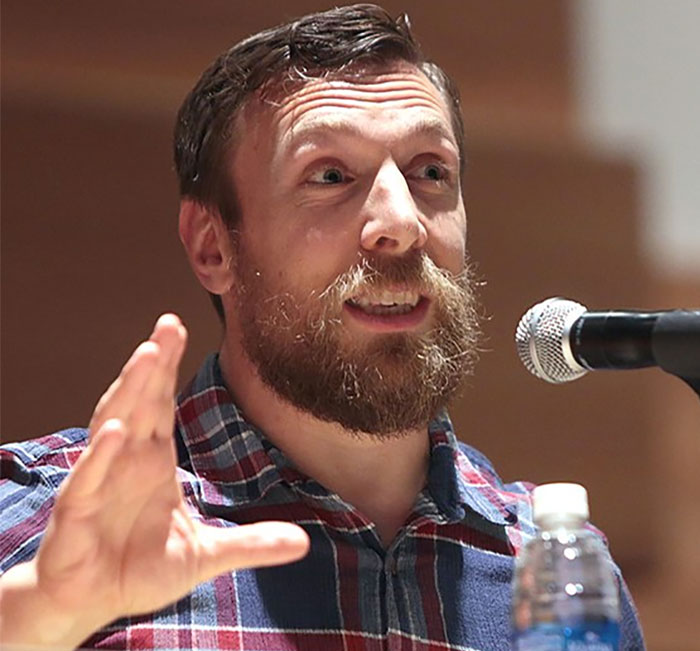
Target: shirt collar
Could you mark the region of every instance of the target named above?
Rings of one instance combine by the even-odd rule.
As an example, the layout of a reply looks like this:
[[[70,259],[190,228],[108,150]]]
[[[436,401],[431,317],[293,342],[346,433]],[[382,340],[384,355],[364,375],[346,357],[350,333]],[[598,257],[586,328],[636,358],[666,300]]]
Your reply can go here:
[[[429,471],[428,488],[439,507],[451,521],[463,520],[466,508],[494,524],[503,525],[513,524],[516,519],[513,504],[513,497],[503,490],[499,479],[489,461],[475,450],[458,441],[447,412],[443,410],[429,425],[429,432],[431,440],[431,463]]]
[[[274,461],[274,446],[252,425],[247,422],[233,401],[224,381],[216,353],[207,358],[197,374],[178,397],[176,411],[176,437],[180,442],[178,447],[179,465],[195,474],[200,480],[201,500],[214,505],[231,507],[255,501],[263,497],[265,493],[284,479]]]
[[[199,477],[200,499],[215,506],[224,507],[240,506],[260,499],[274,486],[282,482],[290,484],[308,479],[296,470],[281,452],[256,428],[245,420],[242,413],[234,403],[224,381],[216,353],[207,358],[197,374],[178,398],[176,412],[176,434],[180,466]],[[428,425],[431,448],[427,492],[443,518],[451,522],[462,521],[470,510],[496,525],[513,524],[516,519],[512,497],[503,488],[490,463],[476,451],[458,442],[448,415],[444,411]]]

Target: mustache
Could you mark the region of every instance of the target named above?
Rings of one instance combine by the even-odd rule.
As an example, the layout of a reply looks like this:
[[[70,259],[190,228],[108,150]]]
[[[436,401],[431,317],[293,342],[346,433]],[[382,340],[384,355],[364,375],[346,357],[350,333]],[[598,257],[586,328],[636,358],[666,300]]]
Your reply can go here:
[[[319,294],[319,299],[331,299],[335,302],[342,303],[369,290],[375,291],[400,289],[410,291],[414,291],[427,296],[438,296],[451,291],[457,286],[462,287],[470,274],[467,264],[458,275],[437,266],[424,251],[416,251],[401,257],[373,257],[364,256],[352,267],[338,276],[330,285]]]

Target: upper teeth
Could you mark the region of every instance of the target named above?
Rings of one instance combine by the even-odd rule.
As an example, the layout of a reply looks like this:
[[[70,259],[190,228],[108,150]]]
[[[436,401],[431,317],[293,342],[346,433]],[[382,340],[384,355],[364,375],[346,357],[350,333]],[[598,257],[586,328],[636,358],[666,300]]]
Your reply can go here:
[[[375,305],[391,306],[394,305],[408,305],[413,307],[420,301],[420,296],[417,292],[409,291],[398,292],[386,290],[378,294],[354,297],[353,302],[362,307],[367,307]]]

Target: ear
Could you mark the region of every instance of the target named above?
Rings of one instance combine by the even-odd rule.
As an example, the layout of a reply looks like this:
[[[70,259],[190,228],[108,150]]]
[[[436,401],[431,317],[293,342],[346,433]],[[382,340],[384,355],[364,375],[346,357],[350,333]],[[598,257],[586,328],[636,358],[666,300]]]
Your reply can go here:
[[[181,200],[179,218],[179,235],[186,251],[191,266],[200,283],[211,293],[220,295],[225,293],[231,288],[233,281],[232,261],[233,252],[229,234],[218,213],[194,200],[186,198]]]

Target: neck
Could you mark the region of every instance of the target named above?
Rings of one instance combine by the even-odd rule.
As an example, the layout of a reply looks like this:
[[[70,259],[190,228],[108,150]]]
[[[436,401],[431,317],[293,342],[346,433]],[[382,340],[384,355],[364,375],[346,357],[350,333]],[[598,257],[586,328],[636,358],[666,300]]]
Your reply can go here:
[[[300,410],[281,398],[262,382],[255,368],[239,346],[232,345],[228,336],[224,340],[220,355],[220,365],[228,387],[247,420],[263,431],[269,440],[279,448],[298,469],[341,497],[374,523],[384,545],[388,546],[404,523],[426,481],[429,455],[428,427],[384,436],[364,435],[349,431],[338,424],[322,421]]]

